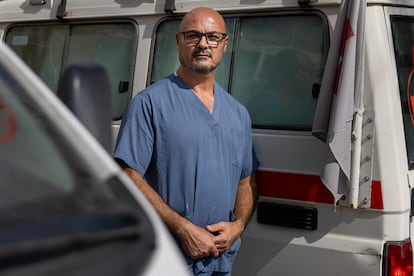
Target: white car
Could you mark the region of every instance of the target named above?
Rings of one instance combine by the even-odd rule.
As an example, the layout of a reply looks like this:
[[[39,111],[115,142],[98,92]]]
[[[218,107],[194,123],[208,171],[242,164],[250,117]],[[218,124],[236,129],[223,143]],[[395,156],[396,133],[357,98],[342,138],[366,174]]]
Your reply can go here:
[[[180,252],[160,219],[143,196],[106,151],[72,113],[5,44],[0,43],[0,275],[135,275],[189,275]]]

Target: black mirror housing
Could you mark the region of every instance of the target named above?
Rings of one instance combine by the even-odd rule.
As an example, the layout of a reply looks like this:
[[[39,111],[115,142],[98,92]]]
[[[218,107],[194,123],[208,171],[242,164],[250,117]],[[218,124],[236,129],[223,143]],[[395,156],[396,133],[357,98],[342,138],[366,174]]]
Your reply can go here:
[[[110,86],[109,78],[107,72],[101,65],[95,64],[72,64],[67,67],[59,83],[58,92],[58,96],[74,114],[86,127],[95,137],[108,152],[111,152],[112,146],[111,128],[112,114]]]

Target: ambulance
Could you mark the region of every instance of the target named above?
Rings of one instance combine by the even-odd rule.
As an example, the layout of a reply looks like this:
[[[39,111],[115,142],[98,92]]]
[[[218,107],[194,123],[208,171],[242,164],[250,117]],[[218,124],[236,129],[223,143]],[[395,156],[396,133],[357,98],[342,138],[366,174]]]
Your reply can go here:
[[[246,107],[251,115],[254,145],[260,164],[257,173],[259,191],[256,209],[242,237],[242,244],[234,265],[232,276],[250,276],[291,275],[380,276],[413,275],[412,243],[413,239],[414,129],[414,0],[136,0],[0,0],[0,37],[56,94],[62,74],[70,64],[95,63],[104,67],[109,75],[112,112],[112,146],[115,141],[125,108],[132,97],[156,81],[175,71],[179,63],[174,39],[181,19],[185,13],[196,7],[205,6],[213,8],[223,15],[230,40],[227,51],[217,71],[217,82]]]

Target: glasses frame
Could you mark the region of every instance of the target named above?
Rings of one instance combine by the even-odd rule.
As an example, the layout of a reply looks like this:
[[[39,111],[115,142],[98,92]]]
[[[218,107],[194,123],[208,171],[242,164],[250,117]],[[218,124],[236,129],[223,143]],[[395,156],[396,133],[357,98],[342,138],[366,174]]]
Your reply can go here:
[[[183,35],[184,39],[184,42],[189,45],[196,45],[200,43],[202,37],[204,36],[206,39],[207,44],[211,47],[218,47],[218,46],[227,36],[227,34],[225,33],[213,31],[214,32],[201,32],[193,30],[188,30],[190,31],[186,31],[178,32]],[[186,34],[189,34],[187,33],[192,33],[197,34],[198,38],[198,40],[192,40],[186,39]],[[210,35],[215,35],[218,34],[222,36],[223,37],[219,40],[215,41],[210,41],[209,38]]]

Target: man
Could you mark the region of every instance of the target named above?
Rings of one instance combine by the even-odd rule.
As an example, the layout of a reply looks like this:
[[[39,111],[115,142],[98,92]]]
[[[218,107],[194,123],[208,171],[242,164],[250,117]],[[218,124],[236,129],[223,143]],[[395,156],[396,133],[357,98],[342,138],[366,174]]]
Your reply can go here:
[[[251,123],[247,110],[218,85],[215,81],[215,70],[219,64],[226,49],[228,42],[224,20],[218,12],[208,8],[196,8],[184,16],[176,37],[180,66],[175,73],[147,88],[132,99],[122,123],[114,155],[126,172],[151,203],[176,239],[187,259],[188,265],[194,275],[230,275],[232,263],[240,245],[240,237],[252,213],[255,204],[256,188],[252,176],[257,166],[252,146]]]

